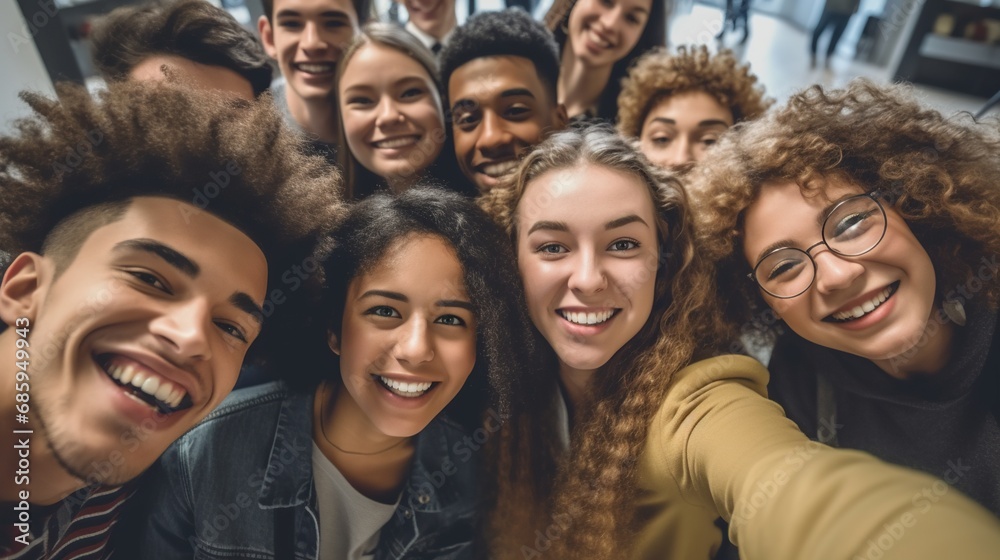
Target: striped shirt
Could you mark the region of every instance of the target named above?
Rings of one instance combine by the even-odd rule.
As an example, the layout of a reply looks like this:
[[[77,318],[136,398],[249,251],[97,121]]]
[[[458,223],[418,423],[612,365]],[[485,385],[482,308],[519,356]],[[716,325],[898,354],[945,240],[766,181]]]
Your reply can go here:
[[[64,499],[55,510],[43,523],[43,531],[39,534],[31,534],[29,544],[25,547],[9,540],[13,535],[5,536],[4,542],[0,543],[0,560],[102,560],[108,558],[112,552],[108,544],[123,505],[134,493],[136,484],[130,483],[120,487],[91,486],[81,489]]]

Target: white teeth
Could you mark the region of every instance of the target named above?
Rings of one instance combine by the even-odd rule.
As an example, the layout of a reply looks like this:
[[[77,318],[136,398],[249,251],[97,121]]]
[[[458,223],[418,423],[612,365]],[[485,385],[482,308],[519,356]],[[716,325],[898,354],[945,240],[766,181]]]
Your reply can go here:
[[[394,380],[383,376],[379,376],[380,381],[395,394],[406,397],[416,397],[422,395],[432,387],[433,383],[429,382],[418,382],[410,383]]]
[[[373,143],[377,148],[388,149],[394,149],[413,145],[417,143],[419,137],[409,136],[378,141]]]
[[[160,385],[154,394],[155,397],[160,400],[165,402],[169,402],[167,397],[169,397],[172,393],[174,388],[169,382],[163,381]]]
[[[120,380],[122,384],[129,384],[131,381],[135,373],[135,371],[131,366],[127,366],[123,368],[119,367],[120,373],[121,371],[119,380]]]
[[[141,388],[147,377],[147,375],[145,372],[139,371],[132,377],[131,383],[133,386]]]
[[[151,395],[155,395],[160,385],[160,381],[158,377],[152,376],[148,376],[140,387],[141,390],[146,393]]]
[[[871,299],[852,309],[847,311],[832,314],[832,318],[842,321],[857,319],[874,310],[880,306],[891,295],[892,291],[891,287],[887,287]]]
[[[109,372],[114,379],[119,380],[120,380],[122,371],[122,368],[119,366],[112,366],[109,370]]]
[[[130,385],[154,397],[158,400],[172,408],[176,408],[180,405],[187,393],[184,389],[155,375],[150,374],[140,370],[131,365],[124,366],[113,364],[106,368],[109,375],[123,385]]]
[[[606,41],[599,35],[595,32],[591,30],[590,35],[591,40],[596,43],[603,48],[608,48],[611,46],[610,42]]]
[[[570,322],[583,325],[591,325],[603,323],[611,318],[614,313],[613,309],[608,311],[594,312],[569,312],[561,311],[560,314]]]
[[[516,159],[497,163],[486,164],[481,167],[483,173],[491,177],[496,178],[502,177],[515,169],[519,163]]]
[[[296,65],[297,68],[308,73],[324,73],[333,71],[334,67],[332,64],[315,64],[301,63]]]

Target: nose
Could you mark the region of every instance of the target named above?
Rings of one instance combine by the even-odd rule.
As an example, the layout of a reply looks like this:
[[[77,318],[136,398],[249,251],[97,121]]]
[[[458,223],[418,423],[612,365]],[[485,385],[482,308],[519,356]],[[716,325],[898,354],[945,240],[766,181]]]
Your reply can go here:
[[[480,152],[487,153],[495,152],[512,143],[512,138],[503,125],[499,116],[490,111],[485,111],[480,126],[480,132],[476,142],[476,147]]]
[[[857,261],[840,256],[823,246],[821,251],[817,252],[813,257],[816,267],[816,288],[821,294],[826,294],[849,287],[864,271],[864,266]]]
[[[620,6],[614,8],[603,12],[598,21],[600,22],[605,31],[612,31],[617,29],[618,20],[622,14]]]
[[[667,166],[671,167],[678,166],[694,161],[693,145],[686,136],[680,135],[672,141],[667,151],[665,158]]]
[[[379,103],[376,115],[376,126],[381,127],[397,124],[403,120],[403,116],[396,104],[389,96],[383,96]]]
[[[401,326],[400,336],[396,343],[394,350],[394,356],[398,362],[407,364],[412,366],[427,362],[434,358],[434,350],[427,322],[421,319],[411,318],[407,325]]]
[[[207,360],[211,358],[211,346],[208,340],[208,331],[212,323],[210,310],[206,302],[199,300],[190,300],[173,306],[150,323],[150,330],[153,335],[168,346],[171,351],[176,353],[179,358],[185,360]]]
[[[330,47],[329,43],[324,38],[317,24],[312,22],[306,22],[299,40],[299,45],[302,50],[307,51],[316,51],[325,49]]]
[[[584,294],[592,294],[600,292],[607,287],[607,278],[600,261],[592,251],[581,251],[570,276],[568,286],[572,291]]]

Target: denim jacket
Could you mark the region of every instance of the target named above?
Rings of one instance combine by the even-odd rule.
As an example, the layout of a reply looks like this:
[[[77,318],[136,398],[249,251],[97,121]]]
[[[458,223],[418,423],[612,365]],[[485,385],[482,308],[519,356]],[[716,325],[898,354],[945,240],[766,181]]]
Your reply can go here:
[[[292,392],[279,382],[235,391],[207,418],[171,446],[143,484],[147,516],[139,529],[137,559],[247,559],[316,560],[319,546],[319,525],[312,467],[312,394]],[[414,458],[398,507],[389,522],[381,528],[375,559],[472,559],[478,500],[474,457],[468,436],[455,424],[439,416],[416,437]],[[275,537],[277,533],[294,535],[294,542]]]

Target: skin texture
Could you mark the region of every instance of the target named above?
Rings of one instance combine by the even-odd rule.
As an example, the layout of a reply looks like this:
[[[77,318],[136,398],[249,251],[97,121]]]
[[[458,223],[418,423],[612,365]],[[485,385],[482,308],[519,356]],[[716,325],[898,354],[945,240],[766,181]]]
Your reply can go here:
[[[358,29],[358,16],[350,0],[275,0],[273,18],[269,21],[264,15],[258,20],[258,28],[265,51],[276,61],[287,83],[286,95],[290,113],[302,127],[326,141],[333,141],[336,128],[336,107],[329,101],[335,90],[336,63]]]
[[[31,366],[32,462],[46,482],[32,493],[33,503],[53,503],[65,495],[64,491],[87,483],[120,484],[135,477],[152,464],[170,444],[208,414],[231,391],[250,343],[255,339],[261,326],[250,312],[264,300],[267,278],[265,255],[247,236],[226,222],[181,201],[155,197],[135,197],[122,219],[94,230],[62,274],[55,278],[55,262],[32,252],[18,256],[7,272],[0,290],[0,318],[11,326],[22,316],[30,321]],[[107,358],[151,372],[186,390],[192,406],[163,416],[112,381],[101,366]],[[119,245],[130,240],[152,241],[168,247],[198,267],[195,275],[154,252]],[[13,363],[13,328],[0,335],[5,363]]]
[[[182,82],[188,83],[194,88],[206,90],[219,90],[238,98],[251,101],[255,98],[252,86],[248,80],[232,70],[224,67],[206,65],[173,55],[154,55],[143,60],[132,69],[129,75],[131,79],[155,81],[163,80],[167,78],[165,71],[176,77]]]
[[[417,61],[396,49],[373,43],[357,49],[345,68],[339,87],[339,101],[348,147],[360,164],[370,171],[395,183],[404,183],[415,178],[436,160],[441,151],[445,135],[440,96],[432,78]],[[384,143],[396,140],[405,144],[395,147]]]
[[[345,389],[339,392],[327,433],[333,442],[351,442],[341,446],[354,450],[383,450],[399,439],[412,437],[425,428],[460,391],[476,362],[476,320],[464,286],[462,268],[452,248],[437,236],[410,236],[390,250],[378,265],[353,280],[348,288],[340,341],[331,334],[330,347],[340,355],[341,380]],[[435,382],[429,391],[418,398],[400,397],[389,392],[375,375],[409,383]]]
[[[640,150],[655,164],[665,168],[670,168],[701,161],[725,130],[734,125],[732,112],[707,93],[700,91],[691,91],[670,96],[655,104],[645,118],[640,134]]]
[[[863,357],[873,361],[889,374],[902,378],[917,372],[933,372],[947,361],[952,330],[950,322],[940,326],[936,333],[918,344],[934,311],[936,281],[933,266],[927,253],[905,222],[891,206],[883,201],[887,217],[887,230],[881,242],[868,253],[855,257],[840,257],[822,245],[810,251],[817,266],[815,282],[804,294],[790,299],[780,299],[764,294],[765,300],[793,331],[817,344]],[[823,192],[804,194],[793,182],[771,183],[764,186],[758,198],[746,211],[743,252],[748,264],[753,267],[763,250],[776,242],[804,249],[822,239],[819,224],[823,212],[841,198],[863,192],[858,188],[833,180]],[[831,314],[853,308],[897,281],[900,286],[892,296],[870,313],[855,321],[837,323],[828,319]],[[907,361],[892,360],[915,347],[917,353]]]
[[[442,38],[457,25],[457,19],[455,11],[455,0],[402,0],[409,16],[409,21],[422,31],[438,39]]]
[[[515,56],[496,56],[475,59],[457,68],[449,79],[449,98],[452,102],[453,130],[457,162],[464,175],[475,183],[480,192],[486,192],[495,187],[503,176],[513,172],[520,157],[546,137],[550,132],[564,128],[566,121],[565,109],[550,95],[538,75],[533,63],[526,58]]]
[[[602,366],[627,342],[639,332],[652,310],[658,250],[654,205],[646,186],[636,177],[603,167],[587,164],[544,173],[528,185],[518,207],[517,230],[518,266],[524,282],[529,312],[533,322],[559,357],[561,378],[573,397],[574,387],[582,391],[595,371]],[[614,315],[603,324],[585,326],[572,324],[561,312],[596,312],[614,310]]]

